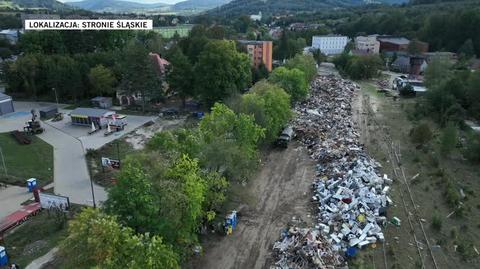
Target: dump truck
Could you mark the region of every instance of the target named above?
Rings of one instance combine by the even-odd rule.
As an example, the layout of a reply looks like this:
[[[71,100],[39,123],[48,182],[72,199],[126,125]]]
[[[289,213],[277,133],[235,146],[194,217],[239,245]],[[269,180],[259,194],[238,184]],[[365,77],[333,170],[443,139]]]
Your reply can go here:
[[[275,145],[278,147],[286,148],[288,147],[288,143],[292,140],[294,136],[294,132],[292,127],[289,126],[283,129],[283,130],[277,139],[276,138]]]

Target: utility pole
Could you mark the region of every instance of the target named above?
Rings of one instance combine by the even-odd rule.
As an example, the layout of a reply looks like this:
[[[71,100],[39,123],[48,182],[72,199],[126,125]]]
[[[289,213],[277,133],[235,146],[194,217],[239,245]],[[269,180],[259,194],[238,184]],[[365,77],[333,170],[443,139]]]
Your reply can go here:
[[[8,176],[7,169],[4,156],[3,153],[1,146],[0,149],[0,154],[2,158],[3,168],[4,168],[5,176]]]

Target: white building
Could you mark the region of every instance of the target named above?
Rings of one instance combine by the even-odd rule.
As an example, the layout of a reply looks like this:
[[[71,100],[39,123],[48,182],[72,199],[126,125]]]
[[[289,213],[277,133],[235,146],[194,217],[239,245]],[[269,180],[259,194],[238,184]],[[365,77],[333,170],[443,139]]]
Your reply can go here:
[[[368,36],[359,36],[355,38],[355,49],[363,51],[369,54],[378,54],[380,50],[380,43],[377,39],[377,35],[370,35]]]
[[[320,51],[326,55],[330,55],[341,54],[344,50],[348,42],[348,37],[344,36],[334,35],[328,35],[326,36],[313,36],[312,39],[312,47],[316,49],[320,49]]]
[[[250,19],[253,21],[261,21],[262,17],[262,14],[260,10],[258,14],[259,15],[252,14],[254,15],[250,15]]]

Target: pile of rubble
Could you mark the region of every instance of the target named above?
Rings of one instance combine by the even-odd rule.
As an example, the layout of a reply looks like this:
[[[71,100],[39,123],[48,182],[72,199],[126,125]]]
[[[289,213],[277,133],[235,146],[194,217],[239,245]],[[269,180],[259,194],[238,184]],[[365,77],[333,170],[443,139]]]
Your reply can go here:
[[[347,80],[331,76],[321,76],[312,82],[310,98],[296,107],[296,117],[293,124],[297,137],[305,146],[313,159],[317,161],[317,177],[312,184],[314,193],[312,199],[318,209],[317,221],[315,227],[301,233],[315,235],[316,240],[312,241],[303,237],[284,235],[281,241],[275,243],[274,250],[278,258],[275,268],[296,268],[325,267],[317,266],[315,260],[329,261],[324,263],[336,267],[343,261],[342,256],[353,256],[361,247],[385,240],[381,227],[386,224],[386,210],[391,201],[387,195],[392,181],[385,175],[378,175],[379,164],[368,156],[364,151],[359,139],[359,135],[354,127],[352,113],[352,101],[355,91],[359,89],[357,85]],[[307,260],[303,257],[312,257]],[[305,261],[309,262],[304,266]]]

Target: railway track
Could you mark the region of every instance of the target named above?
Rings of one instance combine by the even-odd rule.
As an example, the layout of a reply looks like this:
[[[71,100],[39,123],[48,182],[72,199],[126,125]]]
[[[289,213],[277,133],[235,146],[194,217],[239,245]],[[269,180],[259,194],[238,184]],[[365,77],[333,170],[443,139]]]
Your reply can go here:
[[[388,150],[388,155],[392,166],[394,179],[400,183],[395,187],[402,188],[397,190],[401,198],[404,211],[407,218],[410,231],[418,257],[422,269],[423,268],[433,268],[438,269],[439,267],[432,251],[431,246],[425,231],[421,216],[415,203],[401,160],[401,156],[400,143],[393,141],[391,137],[383,131],[383,127],[377,120],[371,107],[368,95],[363,94],[362,99],[362,114],[364,114],[364,118],[362,119],[364,126],[362,130],[362,135],[366,140],[368,137],[368,122],[372,123],[374,128],[381,130],[381,136],[378,142],[383,144],[384,148]],[[387,238],[385,238],[383,249],[384,262],[385,268],[388,268],[388,261],[385,248],[387,244]],[[430,259],[427,259],[428,255]]]

